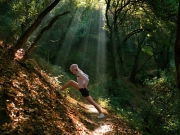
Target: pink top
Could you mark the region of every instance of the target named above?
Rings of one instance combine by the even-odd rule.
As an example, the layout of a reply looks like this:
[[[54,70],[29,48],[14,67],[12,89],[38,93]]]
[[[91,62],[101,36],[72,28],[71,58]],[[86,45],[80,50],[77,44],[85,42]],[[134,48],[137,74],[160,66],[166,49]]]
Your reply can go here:
[[[89,80],[88,75],[86,74],[82,71],[78,69],[77,73],[78,72],[76,75],[78,84],[79,89],[80,88],[87,88],[87,87]]]

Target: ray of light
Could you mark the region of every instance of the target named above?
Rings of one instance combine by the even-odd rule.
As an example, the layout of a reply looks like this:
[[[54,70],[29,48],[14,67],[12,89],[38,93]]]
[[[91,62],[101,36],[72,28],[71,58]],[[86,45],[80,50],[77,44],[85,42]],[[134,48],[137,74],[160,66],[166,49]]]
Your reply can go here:
[[[97,65],[97,77],[99,73],[103,74],[107,71],[105,71],[106,67],[106,39],[105,30],[103,28],[105,23],[104,21],[104,17],[102,12],[100,12],[99,17],[99,22],[98,37],[97,52],[96,67]]]
[[[76,29],[75,25],[78,25],[79,19],[81,16],[83,12],[80,8],[75,14],[71,23],[69,26],[69,28],[64,40],[62,44],[58,55],[56,59],[56,63],[58,63],[60,61],[62,65],[68,60],[68,57],[71,50],[72,45],[75,39],[76,30],[75,27]],[[61,49],[62,51],[63,49],[63,54],[60,53],[62,53]],[[63,55],[63,60],[62,58]]]

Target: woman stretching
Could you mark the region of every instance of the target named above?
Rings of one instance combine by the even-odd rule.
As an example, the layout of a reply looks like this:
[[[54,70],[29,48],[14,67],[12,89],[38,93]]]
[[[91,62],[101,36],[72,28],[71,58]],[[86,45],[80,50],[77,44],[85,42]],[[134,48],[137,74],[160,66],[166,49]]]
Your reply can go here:
[[[79,69],[77,64],[72,64],[70,67],[70,71],[74,74],[75,74],[77,78],[77,82],[76,82],[72,80],[68,81],[62,88],[56,88],[55,91],[59,93],[65,89],[71,86],[72,86],[77,90],[81,92],[82,96],[84,96],[88,102],[94,106],[97,110],[99,112],[99,116],[98,114],[97,118],[103,118],[105,117],[101,110],[101,108],[99,106],[92,98],[89,94],[89,91],[87,87],[89,81],[88,76]]]

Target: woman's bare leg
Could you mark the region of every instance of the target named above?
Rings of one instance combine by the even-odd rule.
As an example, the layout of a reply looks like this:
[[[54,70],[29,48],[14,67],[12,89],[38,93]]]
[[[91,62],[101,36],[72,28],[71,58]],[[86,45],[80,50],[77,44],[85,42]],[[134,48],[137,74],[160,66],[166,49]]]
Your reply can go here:
[[[91,104],[97,109],[99,113],[102,113],[101,109],[97,103],[93,100],[91,96],[87,96],[89,97],[85,97],[90,104]]]
[[[77,90],[79,91],[78,84],[78,83],[72,80],[71,80],[67,82],[64,86],[60,88],[61,91],[71,86],[72,86]]]

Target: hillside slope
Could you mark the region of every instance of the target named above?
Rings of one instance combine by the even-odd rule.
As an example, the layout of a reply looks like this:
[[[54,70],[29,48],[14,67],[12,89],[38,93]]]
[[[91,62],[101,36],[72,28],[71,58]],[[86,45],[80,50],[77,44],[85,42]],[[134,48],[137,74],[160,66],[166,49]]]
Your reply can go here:
[[[1,109],[0,110],[1,119],[0,134],[3,135],[15,135],[13,134],[22,135],[69,135],[118,135],[134,135],[141,134],[136,131],[132,129],[124,122],[121,119],[104,109],[103,110],[106,116],[105,118],[100,120],[96,118],[97,114],[96,110],[91,105],[80,102],[78,102],[74,99],[68,96],[60,95],[56,95],[53,89],[53,85],[49,81],[49,76],[44,72],[40,69],[36,67],[34,68],[31,61],[29,61],[25,64],[14,61],[16,60],[11,61],[8,56],[8,50],[5,50],[5,48],[1,48],[0,63],[0,94],[1,98],[0,105]]]

